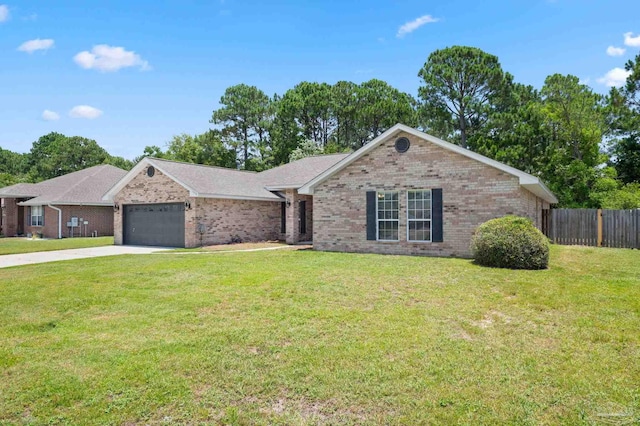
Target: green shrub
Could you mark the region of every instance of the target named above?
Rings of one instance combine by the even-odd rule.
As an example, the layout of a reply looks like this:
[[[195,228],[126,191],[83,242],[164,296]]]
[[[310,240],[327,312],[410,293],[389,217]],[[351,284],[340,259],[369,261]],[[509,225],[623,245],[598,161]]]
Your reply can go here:
[[[489,220],[477,228],[472,239],[472,250],[476,263],[486,266],[515,269],[544,269],[548,267],[549,251],[549,243],[547,238],[533,225],[532,221],[524,217],[512,216],[505,217]]]

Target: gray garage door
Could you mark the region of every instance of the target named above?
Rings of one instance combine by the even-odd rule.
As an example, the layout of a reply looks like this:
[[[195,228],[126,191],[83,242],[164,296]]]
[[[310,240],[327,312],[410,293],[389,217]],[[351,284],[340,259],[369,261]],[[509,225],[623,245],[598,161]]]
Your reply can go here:
[[[168,247],[185,247],[185,208],[183,203],[168,203],[166,204],[150,204],[128,205],[124,205],[123,232],[123,236],[124,244],[129,245],[161,246]]]

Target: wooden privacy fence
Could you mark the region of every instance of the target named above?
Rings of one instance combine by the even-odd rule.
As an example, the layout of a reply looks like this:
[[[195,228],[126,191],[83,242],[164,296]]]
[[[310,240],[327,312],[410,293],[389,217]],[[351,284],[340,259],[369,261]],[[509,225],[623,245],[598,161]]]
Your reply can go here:
[[[543,211],[542,225],[543,231],[554,243],[568,245],[578,245],[627,248],[633,248],[640,249],[640,209],[630,210],[573,209],[554,209]]]

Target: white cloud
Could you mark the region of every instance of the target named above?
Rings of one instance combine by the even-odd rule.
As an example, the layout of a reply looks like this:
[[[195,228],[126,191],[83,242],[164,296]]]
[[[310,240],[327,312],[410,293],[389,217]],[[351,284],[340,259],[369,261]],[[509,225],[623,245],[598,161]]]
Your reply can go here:
[[[607,72],[603,77],[598,79],[598,82],[607,86],[608,87],[619,87],[625,84],[626,79],[632,72],[617,67]]]
[[[406,23],[399,28],[396,35],[399,39],[410,33],[416,30],[422,26],[426,24],[438,22],[440,20],[437,18],[435,18],[430,15],[424,15],[412,21]]]
[[[8,20],[10,15],[8,6],[3,4],[1,4],[0,7],[0,23]]]
[[[628,32],[624,34],[624,43],[626,46],[633,47],[640,47],[640,35],[638,35],[634,37],[632,32]]]
[[[96,108],[86,105],[80,105],[72,108],[69,112],[69,116],[73,118],[78,118],[95,119],[101,116],[104,112]]]
[[[612,56],[623,56],[626,51],[626,49],[612,46],[609,46],[606,51],[607,55]]]
[[[19,46],[17,50],[29,53],[33,53],[34,51],[41,50],[46,50],[54,46],[54,39],[35,39],[31,40],[25,42]]]
[[[47,110],[45,109],[42,114],[42,119],[46,121],[55,121],[60,119],[60,118],[59,114],[53,111]]]
[[[121,47],[117,47],[101,44],[93,47],[91,51],[82,51],[74,56],[74,61],[83,68],[88,69],[96,69],[103,72],[115,72],[122,68],[133,67],[138,67],[141,71],[151,70],[148,62],[142,59],[139,55],[132,51],[128,51]]]

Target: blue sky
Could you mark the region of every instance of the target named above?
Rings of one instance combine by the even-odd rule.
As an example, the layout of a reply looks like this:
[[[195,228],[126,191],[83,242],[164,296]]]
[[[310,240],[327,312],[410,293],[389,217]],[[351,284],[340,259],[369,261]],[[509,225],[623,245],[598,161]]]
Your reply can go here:
[[[0,0],[0,147],[26,153],[38,137],[51,131],[94,138],[112,154],[132,158],[140,154],[146,145],[164,146],[174,134],[205,132],[213,109],[226,88],[237,83],[254,84],[270,95],[283,92],[304,80],[334,83],[339,80],[361,82],[375,77],[415,96],[419,86],[418,71],[433,50],[457,44],[475,46],[498,56],[504,69],[512,73],[517,81],[540,88],[546,76],[556,72],[576,75],[602,94],[622,76],[623,63],[640,53],[640,1],[541,0],[517,1],[336,1],[313,2],[295,1],[268,2],[233,0],[193,1],[22,1]]]

